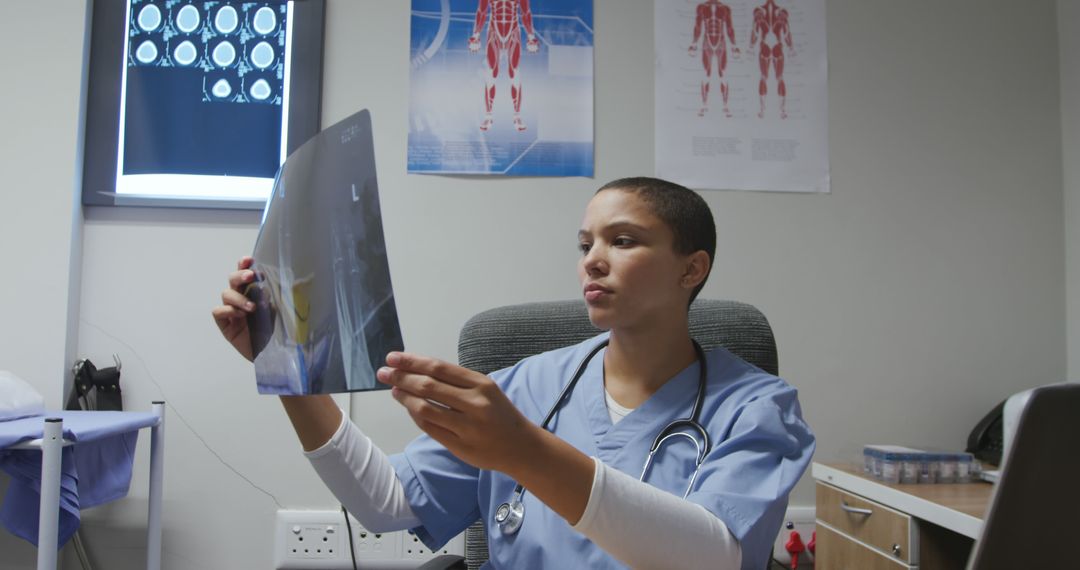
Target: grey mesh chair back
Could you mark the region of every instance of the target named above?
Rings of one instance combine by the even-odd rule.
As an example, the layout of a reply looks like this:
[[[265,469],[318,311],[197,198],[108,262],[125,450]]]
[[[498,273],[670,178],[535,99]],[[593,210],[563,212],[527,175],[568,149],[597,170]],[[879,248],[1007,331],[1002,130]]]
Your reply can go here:
[[[579,343],[600,333],[589,321],[584,301],[575,300],[523,304],[496,308],[474,315],[463,327],[459,338],[458,357],[460,365],[486,374],[508,367],[529,356]],[[778,357],[772,330],[763,314],[752,305],[731,301],[698,299],[692,304],[689,315],[691,336],[706,350],[721,346],[750,363],[772,374],[778,374]],[[480,567],[488,558],[484,521],[478,521],[466,531],[466,563],[471,570]]]

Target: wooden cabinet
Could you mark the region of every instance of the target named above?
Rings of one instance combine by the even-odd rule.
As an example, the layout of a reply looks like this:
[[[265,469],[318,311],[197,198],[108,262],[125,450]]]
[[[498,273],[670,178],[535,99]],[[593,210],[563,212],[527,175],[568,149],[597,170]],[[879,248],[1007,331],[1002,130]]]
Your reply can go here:
[[[817,535],[815,569],[848,569],[871,570],[901,570],[913,568],[917,568],[890,558],[882,553],[857,542],[853,539],[823,525],[819,524],[816,531]]]
[[[816,483],[816,511],[817,523],[816,570],[940,570],[963,569],[974,540],[981,529],[981,519],[993,487],[984,483],[949,485],[888,485],[863,476],[857,466],[827,465],[815,463],[812,470]]]
[[[816,486],[817,540],[816,557],[818,569],[914,568],[918,561],[916,525],[910,516],[829,485],[818,482]]]

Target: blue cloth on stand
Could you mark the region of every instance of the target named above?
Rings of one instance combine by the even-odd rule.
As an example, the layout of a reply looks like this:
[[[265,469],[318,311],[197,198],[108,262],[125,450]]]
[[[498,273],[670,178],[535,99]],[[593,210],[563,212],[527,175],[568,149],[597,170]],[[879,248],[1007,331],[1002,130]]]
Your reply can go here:
[[[62,418],[64,440],[78,444],[64,447],[61,454],[60,505],[57,548],[63,545],[78,528],[80,519],[79,511],[126,496],[129,488],[138,429],[157,424],[156,414],[145,412],[92,411],[63,411],[41,416],[0,422],[0,468],[12,477],[0,511],[0,522],[13,534],[37,545],[40,500],[42,453],[40,449],[5,449],[22,442],[42,438],[45,417]]]

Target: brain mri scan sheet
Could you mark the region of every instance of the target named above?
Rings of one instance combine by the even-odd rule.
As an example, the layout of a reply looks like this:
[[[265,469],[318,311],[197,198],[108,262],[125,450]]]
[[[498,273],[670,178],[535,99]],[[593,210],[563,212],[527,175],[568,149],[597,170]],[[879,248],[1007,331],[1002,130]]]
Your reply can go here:
[[[387,258],[376,177],[370,116],[366,109],[322,131],[291,154],[280,169],[266,207],[254,251],[255,282],[245,292],[257,307],[248,317],[255,363],[259,393],[287,395],[360,391],[388,388],[376,380],[374,371],[384,364],[386,354],[403,346]]]

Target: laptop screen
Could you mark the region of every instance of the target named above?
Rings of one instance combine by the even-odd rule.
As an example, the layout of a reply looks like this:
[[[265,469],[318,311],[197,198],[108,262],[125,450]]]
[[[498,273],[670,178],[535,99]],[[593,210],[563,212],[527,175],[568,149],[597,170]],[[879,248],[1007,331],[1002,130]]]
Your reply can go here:
[[[1080,487],[1076,482],[1080,464],[1080,383],[1062,383],[1033,389],[1022,414],[1012,443],[1006,448],[999,479],[985,518],[983,528],[968,563],[968,568],[974,570],[1010,570],[1020,568],[1076,567],[1075,539],[1080,533],[1080,522],[1075,511],[1080,504]]]

